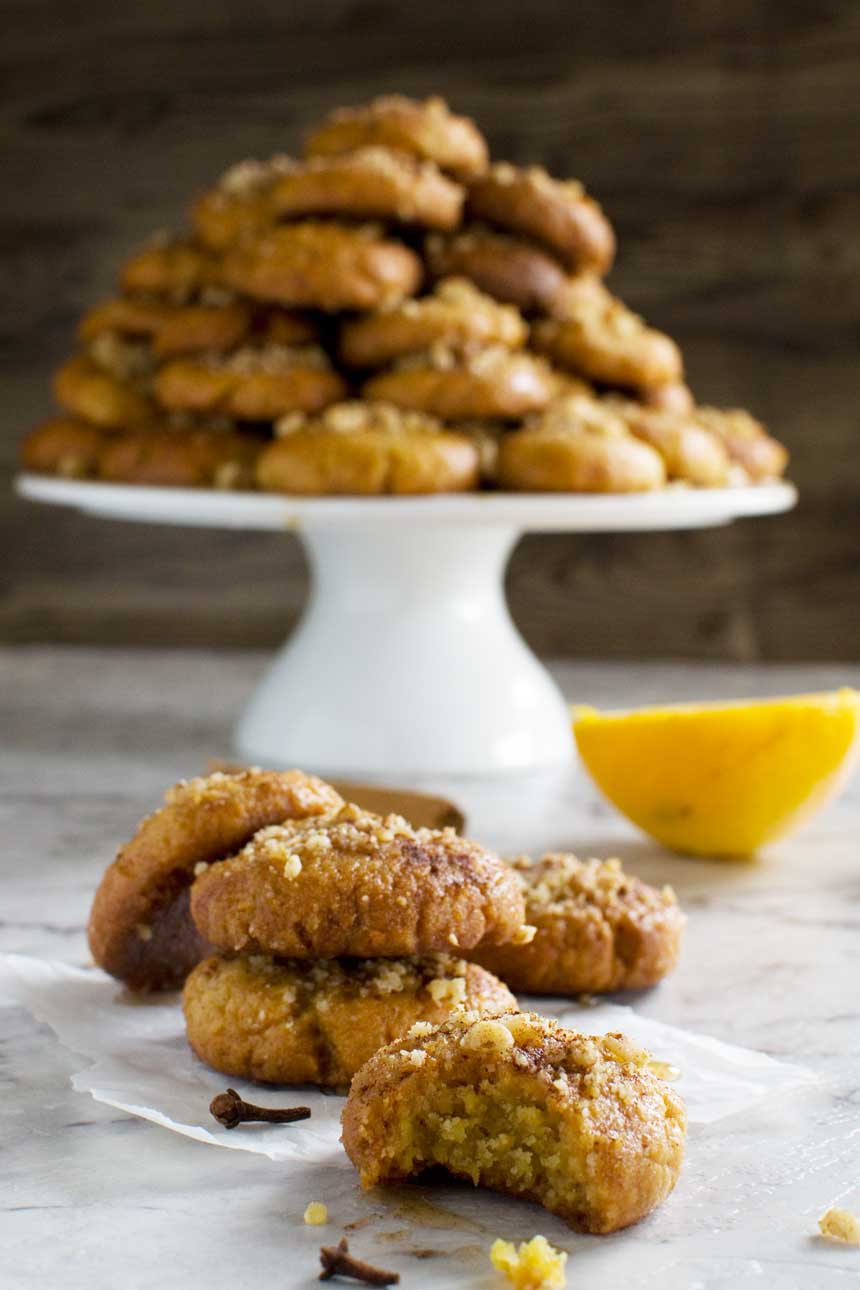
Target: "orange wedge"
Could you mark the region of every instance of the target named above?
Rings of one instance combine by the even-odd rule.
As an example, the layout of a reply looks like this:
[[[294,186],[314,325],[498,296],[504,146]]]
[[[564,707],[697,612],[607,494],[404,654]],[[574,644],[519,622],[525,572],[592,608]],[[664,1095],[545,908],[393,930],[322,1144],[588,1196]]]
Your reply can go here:
[[[837,794],[857,762],[860,748],[860,692],[844,688],[838,691],[765,700],[679,705],[602,713],[590,708],[575,708],[573,728],[580,756],[598,787],[627,818],[667,847],[687,854],[731,857],[748,855],[802,826]]]

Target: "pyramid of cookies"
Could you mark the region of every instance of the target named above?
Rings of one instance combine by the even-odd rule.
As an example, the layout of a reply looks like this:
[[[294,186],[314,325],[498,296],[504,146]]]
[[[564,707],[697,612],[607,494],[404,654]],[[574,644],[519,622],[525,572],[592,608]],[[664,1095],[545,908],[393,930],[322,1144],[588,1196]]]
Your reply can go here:
[[[631,312],[603,283],[615,256],[615,235],[604,213],[578,181],[552,178],[544,169],[492,161],[476,123],[452,113],[442,100],[386,96],[360,108],[336,110],[307,136],[304,160],[280,156],[236,164],[191,206],[189,231],[154,238],[122,268],[118,294],[87,312],[78,325],[78,351],[55,373],[54,392],[61,413],[30,432],[21,448],[28,470],[112,482],[261,490],[291,494],[421,494],[490,488],[533,491],[635,492],[658,489],[676,481],[703,488],[756,483],[781,476],[788,454],[749,412],[698,407],[685,381],[678,345]]]

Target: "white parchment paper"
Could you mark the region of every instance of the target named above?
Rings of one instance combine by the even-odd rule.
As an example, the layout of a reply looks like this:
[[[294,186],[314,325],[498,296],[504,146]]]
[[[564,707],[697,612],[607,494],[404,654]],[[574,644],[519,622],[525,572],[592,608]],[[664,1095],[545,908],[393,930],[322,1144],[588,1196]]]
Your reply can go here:
[[[262,1153],[271,1159],[350,1167],[339,1143],[342,1098],[312,1089],[266,1089],[213,1073],[193,1056],[187,1044],[178,996],[133,997],[102,972],[18,955],[0,957],[0,1002],[24,1006],[39,1020],[49,1025],[61,1043],[88,1061],[72,1079],[73,1087],[99,1101],[194,1139],[222,1147]],[[764,1098],[772,1100],[814,1080],[810,1072],[759,1053],[655,1021],[627,1007],[606,1003],[584,1008],[568,1000],[520,998],[521,1006],[545,1013],[587,1034],[622,1031],[654,1055],[680,1069],[678,1087],[685,1100],[691,1126],[705,1125],[752,1107]],[[209,1101],[229,1083],[249,1098],[271,1106],[309,1105],[313,1117],[288,1127],[249,1125],[233,1131],[221,1129],[208,1113]]]

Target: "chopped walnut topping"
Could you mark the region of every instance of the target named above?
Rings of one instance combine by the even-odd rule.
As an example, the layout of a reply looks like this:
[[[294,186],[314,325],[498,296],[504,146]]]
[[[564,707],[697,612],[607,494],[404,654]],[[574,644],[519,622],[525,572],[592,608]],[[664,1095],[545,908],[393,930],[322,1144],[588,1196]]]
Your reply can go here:
[[[259,373],[277,375],[289,372],[298,368],[320,370],[330,370],[331,364],[325,351],[320,346],[292,346],[271,343],[258,347],[244,347],[225,357],[214,357],[210,360],[214,366],[243,375],[251,375]]]
[[[267,160],[248,159],[233,165],[222,175],[218,183],[220,191],[231,196],[245,197],[257,194],[273,184],[276,179],[282,175],[290,172],[298,165],[291,157],[279,153]]]
[[[429,415],[400,409],[384,402],[365,402],[356,400],[333,404],[317,416],[311,417],[301,413],[292,413],[279,419],[275,424],[275,432],[280,438],[301,431],[333,432],[347,434],[369,431],[390,434],[417,433],[438,433],[444,429],[442,423]]]
[[[464,975],[459,977],[449,978],[438,977],[428,983],[427,989],[436,1003],[448,1002],[455,1006],[461,1004],[466,996],[466,984]]]
[[[519,946],[530,944],[534,939],[537,932],[537,927],[533,925],[523,924],[517,931],[511,940],[511,944]]]
[[[489,1019],[479,1021],[472,1025],[463,1037],[462,1044],[464,1048],[471,1050],[483,1050],[495,1052],[503,1052],[513,1047],[515,1041],[510,1029],[501,1021]]]
[[[94,361],[112,375],[123,381],[134,381],[148,376],[154,367],[151,347],[148,342],[131,341],[114,331],[107,330],[101,333],[93,339],[89,346],[89,352]]]
[[[431,1034],[434,1028],[431,1022],[424,1021],[420,1021],[414,1023],[406,1034],[406,1038],[410,1039],[423,1038]]]

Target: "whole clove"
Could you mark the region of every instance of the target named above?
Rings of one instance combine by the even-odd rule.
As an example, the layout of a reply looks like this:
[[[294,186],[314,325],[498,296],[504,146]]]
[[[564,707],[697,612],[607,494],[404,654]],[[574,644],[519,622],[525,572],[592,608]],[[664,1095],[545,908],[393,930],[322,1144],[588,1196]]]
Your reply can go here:
[[[247,1102],[232,1088],[228,1088],[226,1092],[216,1095],[212,1100],[209,1108],[213,1117],[226,1129],[232,1129],[243,1123],[252,1122],[289,1123],[310,1118],[311,1114],[310,1108],[303,1106],[282,1109],[261,1107]]]
[[[322,1268],[319,1279],[324,1281],[336,1276],[348,1277],[373,1286],[385,1286],[399,1284],[399,1274],[381,1269],[355,1257],[349,1253],[348,1240],[344,1236],[336,1247],[322,1247],[320,1251],[320,1260]]]

